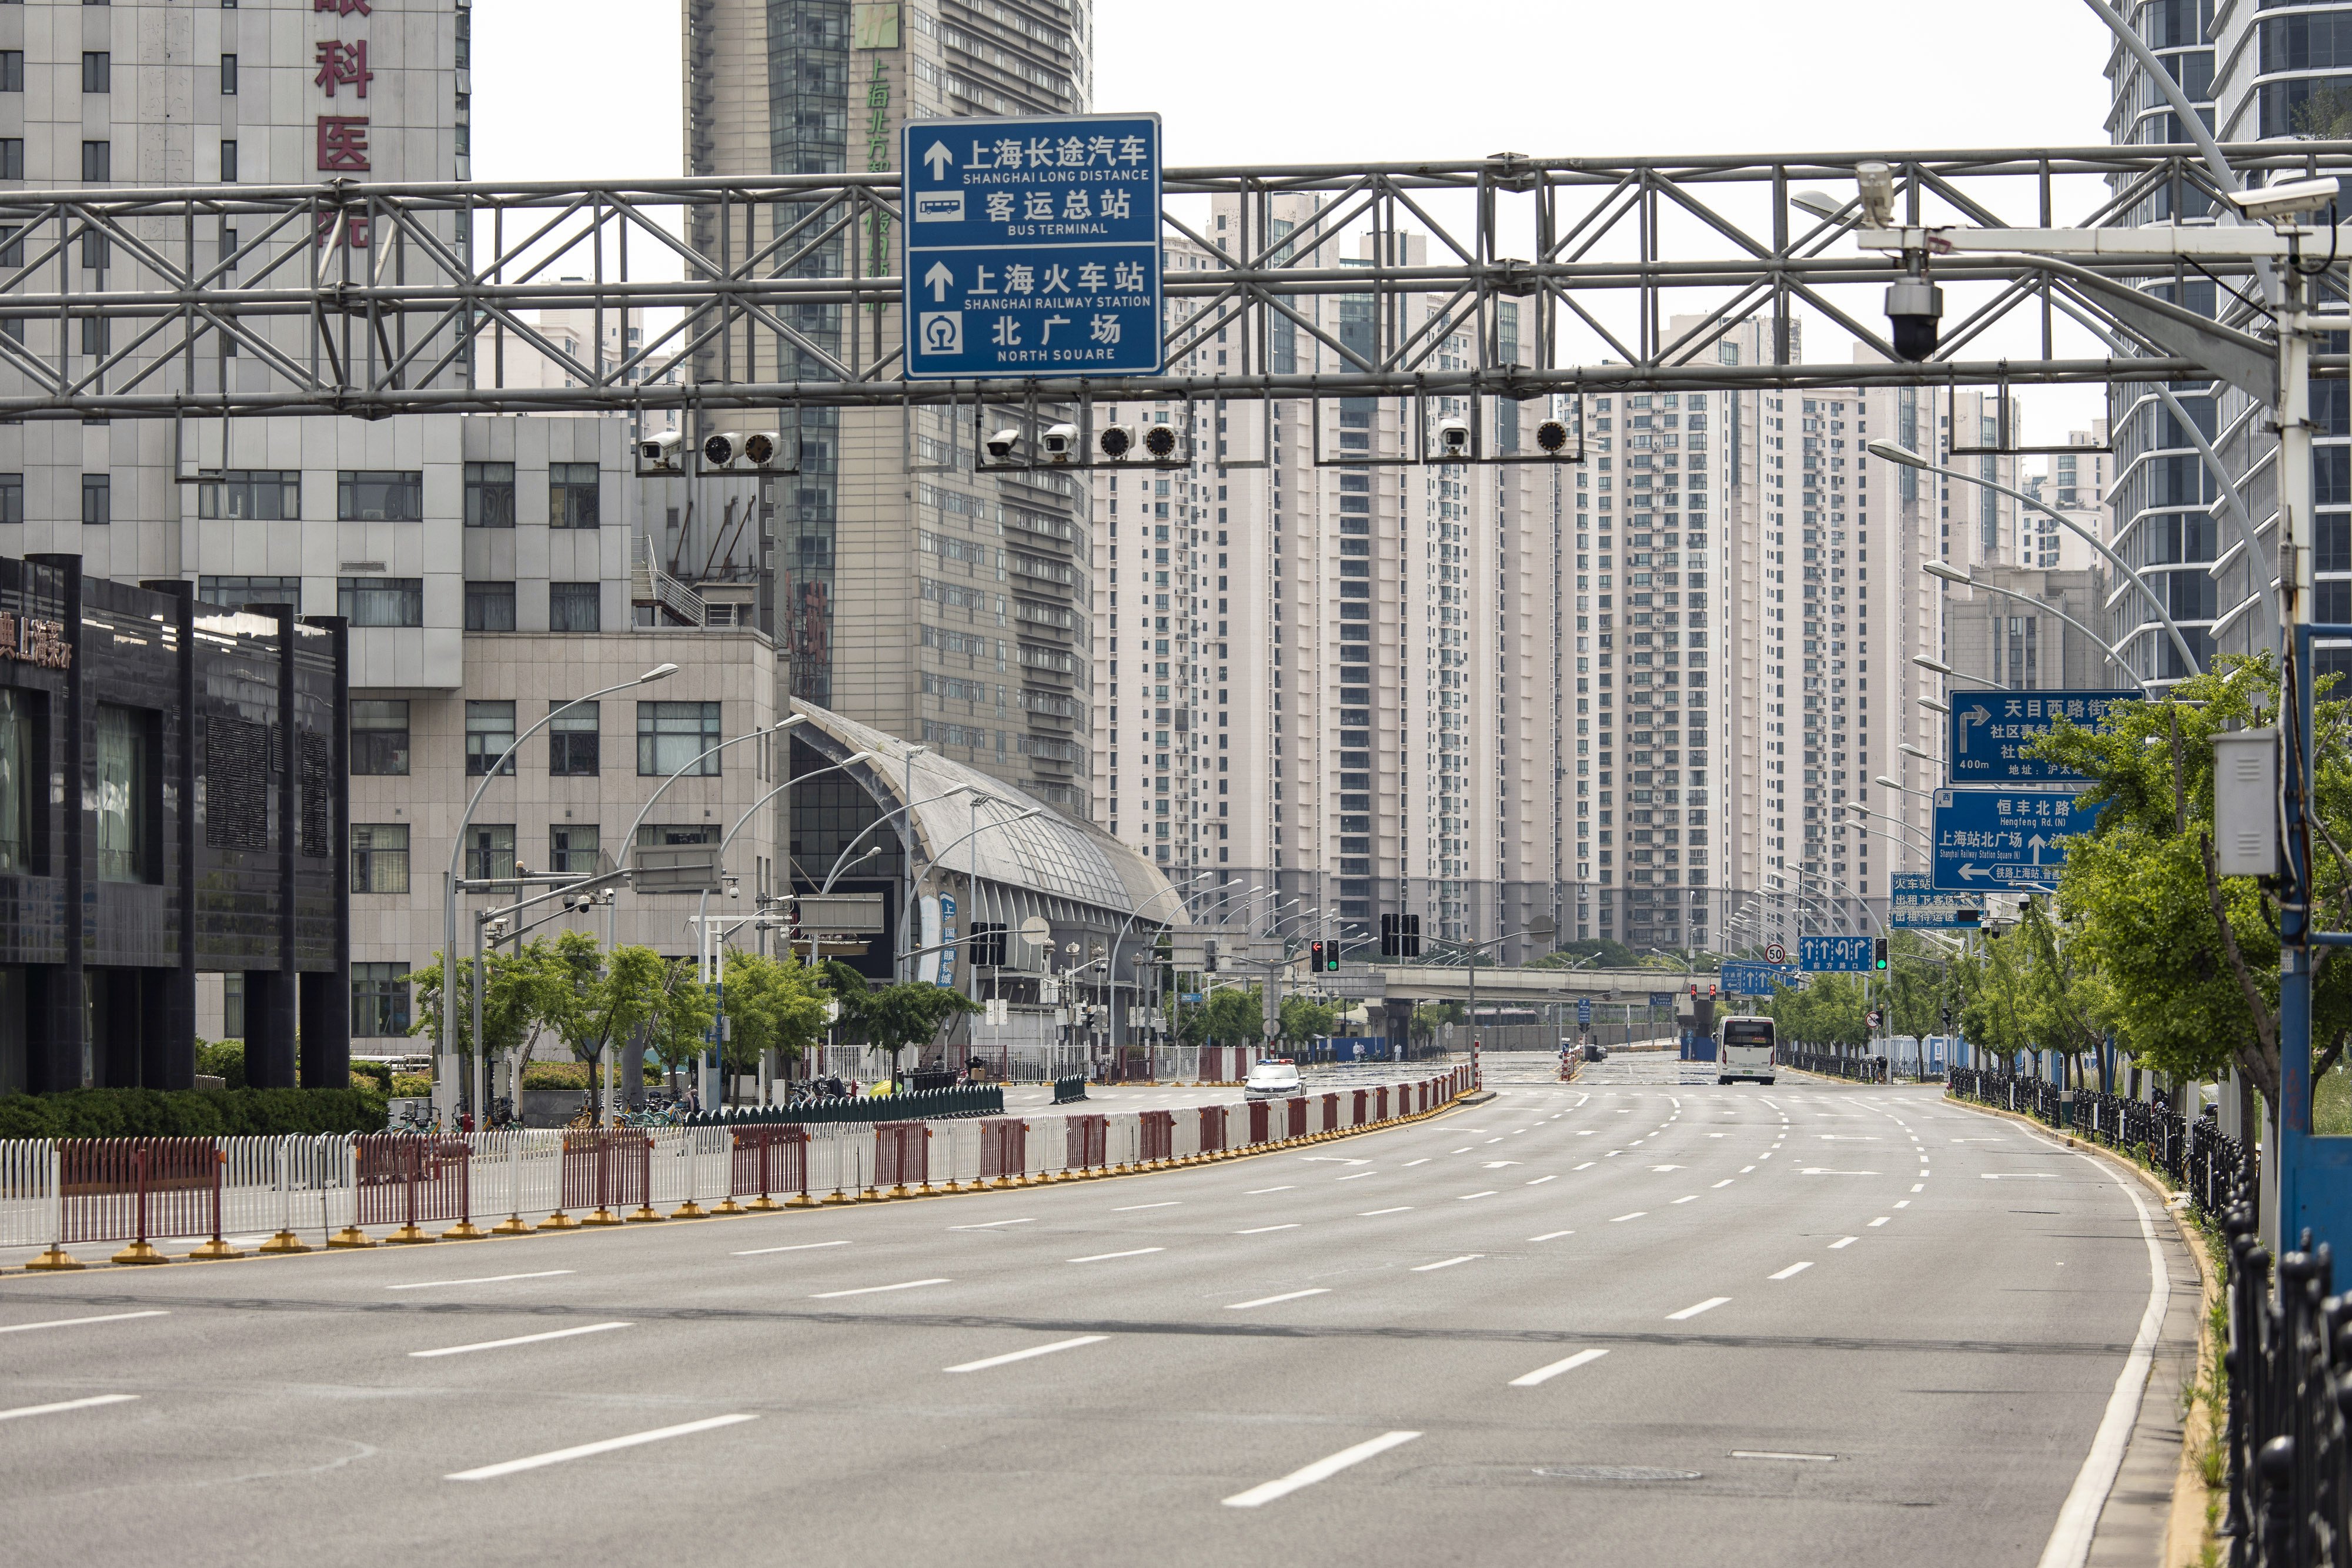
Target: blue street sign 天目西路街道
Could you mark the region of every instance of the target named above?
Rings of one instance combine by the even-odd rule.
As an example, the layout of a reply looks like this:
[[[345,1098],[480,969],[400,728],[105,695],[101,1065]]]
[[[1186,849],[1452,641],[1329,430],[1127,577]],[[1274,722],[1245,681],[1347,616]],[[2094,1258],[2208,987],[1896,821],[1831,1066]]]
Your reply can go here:
[[[1155,373],[1162,367],[1160,120],[1156,114],[908,121],[901,136],[906,375],[910,379],[1108,376]]]
[[[1807,972],[1872,972],[1874,967],[1874,938],[1868,936],[1801,936],[1799,968]]]
[[[2053,721],[2062,717],[2079,727],[2098,728],[2114,704],[2144,700],[2138,691],[2056,690],[2032,692],[1960,690],[1948,693],[1950,781],[1957,785],[2080,779],[2081,774],[2024,755],[2027,747],[2048,733]]]
[[[2015,887],[2053,887],[2063,859],[2065,839],[2091,831],[2100,809],[2084,806],[2072,794],[2042,791],[1947,789],[1935,792],[1933,888],[1958,892],[2000,891]]]

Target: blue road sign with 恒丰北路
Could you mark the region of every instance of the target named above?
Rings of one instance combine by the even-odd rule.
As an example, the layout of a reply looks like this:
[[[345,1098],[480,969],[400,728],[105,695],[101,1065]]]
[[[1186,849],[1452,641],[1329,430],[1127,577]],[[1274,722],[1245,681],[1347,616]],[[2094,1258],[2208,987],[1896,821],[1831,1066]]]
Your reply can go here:
[[[1800,969],[1809,972],[1871,972],[1874,967],[1874,939],[1868,936],[1803,936],[1800,937]]]
[[[1889,879],[1890,903],[1888,923],[1894,928],[1927,929],[1961,928],[1966,923],[1960,917],[1961,909],[1979,910],[1982,897],[1951,890],[1937,890],[1929,873],[1891,873]]]
[[[2068,838],[2091,831],[2100,808],[2084,805],[2076,795],[2046,791],[1948,789],[1935,792],[1932,887],[1963,893],[2004,890],[2014,887],[2054,887]]]
[[[1741,961],[1723,963],[1720,969],[1721,990],[1727,996],[1769,997],[1777,987],[1795,985],[1799,971],[1789,966]]]
[[[2114,705],[2144,700],[2138,692],[2105,690],[2051,690],[2032,692],[1963,690],[1950,692],[1950,782],[1960,785],[2081,779],[2079,772],[2026,756],[2026,749],[2049,732],[2053,721],[2062,717],[2081,727],[2098,728]]]
[[[1161,367],[1160,125],[1157,114],[915,120],[905,124],[901,148],[905,308],[904,374],[909,379],[1070,377],[1156,373]]]

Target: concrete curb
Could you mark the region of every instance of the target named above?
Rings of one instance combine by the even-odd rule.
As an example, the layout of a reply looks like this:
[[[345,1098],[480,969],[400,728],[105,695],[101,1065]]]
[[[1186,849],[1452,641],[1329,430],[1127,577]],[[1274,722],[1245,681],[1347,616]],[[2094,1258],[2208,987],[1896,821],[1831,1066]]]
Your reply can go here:
[[[1942,1098],[1948,1103],[1990,1116],[2013,1121],[2049,1137],[2063,1139],[2068,1148],[2086,1151],[2130,1173],[2160,1199],[2200,1272],[2200,1291],[2197,1318],[2196,1381],[2200,1388],[2210,1381],[2214,1367],[2214,1345],[2206,1327],[2212,1306],[2221,1299],[2222,1284],[2206,1249],[2204,1239],[2172,1202],[2176,1195],[2156,1175],[2118,1152],[2053,1128],[2026,1114],[1980,1103],[1947,1092]],[[2191,1455],[2211,1437],[2210,1416],[2201,1397],[2189,1402],[2176,1469],[2172,1497],[2162,1541],[2162,1568],[2197,1568],[2208,1540],[2207,1515],[2211,1496]]]

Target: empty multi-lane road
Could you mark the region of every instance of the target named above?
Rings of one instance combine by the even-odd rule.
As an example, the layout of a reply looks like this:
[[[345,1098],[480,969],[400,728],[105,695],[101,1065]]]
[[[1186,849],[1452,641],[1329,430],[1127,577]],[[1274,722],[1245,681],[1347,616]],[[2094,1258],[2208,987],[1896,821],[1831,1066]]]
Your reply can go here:
[[[2170,1469],[2158,1396],[2136,1399],[2135,1343],[2163,1364],[2193,1307],[2193,1272],[2156,1199],[2085,1155],[1919,1090],[1784,1081],[1773,1089],[1615,1082],[1604,1067],[1572,1086],[1532,1084],[1405,1128],[1146,1176],[834,1210],[228,1264],[0,1279],[0,1537],[19,1563],[534,1562],[741,1552],[822,1561],[1412,1563],[1495,1557],[1604,1563],[2036,1563],[2057,1531],[2106,1561],[2140,1560]]]

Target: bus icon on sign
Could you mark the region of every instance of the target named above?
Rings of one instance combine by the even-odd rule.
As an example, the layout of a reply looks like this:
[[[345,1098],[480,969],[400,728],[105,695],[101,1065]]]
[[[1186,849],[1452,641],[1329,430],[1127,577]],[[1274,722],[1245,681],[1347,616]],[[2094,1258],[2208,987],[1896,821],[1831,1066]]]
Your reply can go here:
[[[938,222],[961,222],[964,218],[964,193],[960,190],[918,193],[915,199],[914,221],[919,223]]]
[[[922,353],[929,354],[957,355],[963,351],[961,311],[952,312],[926,312],[921,314],[919,322],[919,340]]]

